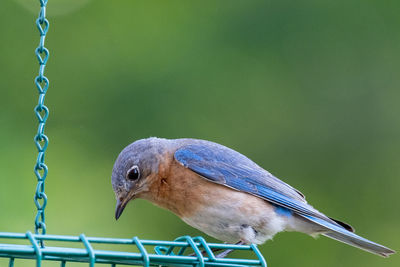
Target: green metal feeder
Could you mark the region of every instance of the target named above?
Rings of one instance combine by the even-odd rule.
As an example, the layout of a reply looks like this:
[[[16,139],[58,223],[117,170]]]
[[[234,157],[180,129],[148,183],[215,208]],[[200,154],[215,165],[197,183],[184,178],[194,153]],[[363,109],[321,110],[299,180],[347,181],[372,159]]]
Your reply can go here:
[[[45,125],[50,111],[44,104],[45,96],[49,86],[49,80],[44,74],[45,67],[49,56],[49,51],[44,45],[49,26],[46,16],[46,7],[49,0],[39,0],[41,6],[36,25],[40,34],[40,42],[35,51],[39,64],[39,74],[34,80],[39,93],[38,104],[34,110],[39,122],[37,134],[33,137],[38,150],[38,155],[34,170],[38,182],[35,195],[35,204],[37,208],[37,214],[35,220],[35,233],[28,232],[24,233],[14,233],[0,232],[0,239],[10,241],[6,243],[0,243],[0,257],[9,259],[9,267],[13,267],[15,262],[20,259],[35,260],[37,267],[42,266],[42,261],[52,261],[59,262],[61,267],[66,267],[68,262],[86,262],[92,267],[96,264],[107,264],[113,267],[117,265],[154,266],[214,266],[225,267],[232,266],[236,267],[243,266],[267,266],[266,262],[256,245],[240,245],[208,243],[201,237],[192,237],[186,236],[180,237],[173,241],[142,240],[137,237],[128,239],[112,238],[87,237],[83,234],[76,236],[46,235],[45,208],[47,204],[47,197],[45,193],[45,180],[49,169],[45,163],[45,154],[48,144],[48,138],[44,133]],[[249,251],[253,253],[255,259],[224,258],[217,258],[212,251],[229,249],[236,251]],[[123,245],[131,246],[128,252],[111,249]],[[70,242],[81,243],[83,248],[67,247]],[[107,250],[95,249],[100,245],[106,245]],[[49,246],[53,241],[57,241],[57,246]],[[22,239],[28,244],[23,245],[19,244]]]

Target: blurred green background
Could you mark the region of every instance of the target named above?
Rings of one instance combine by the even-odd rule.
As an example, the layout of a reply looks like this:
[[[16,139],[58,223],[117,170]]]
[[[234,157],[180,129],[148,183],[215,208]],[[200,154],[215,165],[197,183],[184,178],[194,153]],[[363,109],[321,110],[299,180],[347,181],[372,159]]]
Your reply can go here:
[[[46,72],[51,84],[45,101],[51,111],[46,130],[50,140],[46,161],[49,167],[46,191],[49,199],[46,216],[48,233],[74,235],[84,232],[88,236],[123,237],[170,240],[184,234],[199,235],[198,231],[184,224],[179,218],[144,201],[138,200],[130,204],[118,222],[114,220],[115,202],[110,180],[113,163],[122,148],[135,140],[151,136],[171,138],[190,137],[215,141],[240,151],[277,176],[305,193],[309,202],[332,217],[343,220],[354,226],[359,234],[395,249],[400,250],[399,174],[400,122],[399,112],[400,29],[399,1],[232,1],[161,1],[49,0],[48,15],[51,24],[46,44],[51,54]],[[0,171],[0,231],[24,232],[33,229],[35,210],[33,199],[36,184],[33,168],[37,153],[32,140],[38,125],[33,109],[37,102],[37,93],[33,81],[39,68],[34,53],[40,38],[34,23],[39,9],[38,0],[2,0],[0,11],[0,86],[2,94],[0,98]],[[301,233],[281,233],[261,248],[270,266],[400,266],[400,255],[384,259],[323,237],[316,240]]]

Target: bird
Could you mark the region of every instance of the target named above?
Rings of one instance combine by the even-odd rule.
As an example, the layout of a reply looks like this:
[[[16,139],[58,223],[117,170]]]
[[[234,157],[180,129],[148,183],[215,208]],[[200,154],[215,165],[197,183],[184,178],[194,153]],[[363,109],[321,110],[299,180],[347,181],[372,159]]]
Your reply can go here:
[[[327,216],[310,205],[301,192],[273,175],[239,152],[217,143],[205,140],[185,138],[179,139],[168,139],[151,137],[133,142],[122,150],[114,163],[111,180],[116,199],[115,219],[118,220],[125,208],[130,201],[138,198],[147,200],[158,206],[174,213],[186,223],[210,236],[227,243],[246,244],[262,244],[278,233],[284,231],[297,231],[313,236],[323,235],[380,256],[387,257],[396,251],[355,234],[354,228],[348,224]]]

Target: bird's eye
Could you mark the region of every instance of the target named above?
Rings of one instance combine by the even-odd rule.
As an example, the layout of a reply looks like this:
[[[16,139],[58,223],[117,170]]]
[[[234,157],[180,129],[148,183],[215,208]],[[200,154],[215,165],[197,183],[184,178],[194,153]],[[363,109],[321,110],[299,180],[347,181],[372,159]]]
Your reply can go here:
[[[138,166],[134,165],[136,166],[134,166],[128,170],[126,178],[129,180],[134,181],[138,179],[139,179],[140,175],[139,169]]]

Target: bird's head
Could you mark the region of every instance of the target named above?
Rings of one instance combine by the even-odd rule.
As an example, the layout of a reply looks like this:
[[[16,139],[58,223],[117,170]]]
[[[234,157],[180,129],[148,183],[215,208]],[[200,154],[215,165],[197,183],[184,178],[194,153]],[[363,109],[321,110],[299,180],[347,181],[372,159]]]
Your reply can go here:
[[[112,173],[112,185],[117,201],[115,213],[115,218],[118,219],[121,215],[124,209],[130,200],[137,198],[149,191],[149,187],[152,181],[157,175],[161,157],[164,151],[162,143],[166,139],[150,138],[139,140],[127,146],[119,155],[114,165]]]

